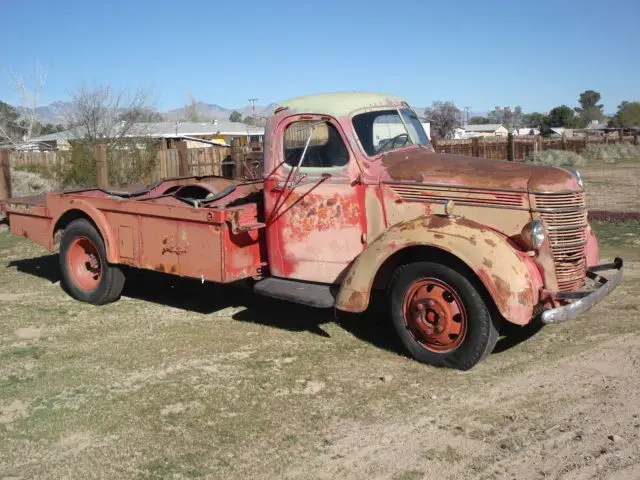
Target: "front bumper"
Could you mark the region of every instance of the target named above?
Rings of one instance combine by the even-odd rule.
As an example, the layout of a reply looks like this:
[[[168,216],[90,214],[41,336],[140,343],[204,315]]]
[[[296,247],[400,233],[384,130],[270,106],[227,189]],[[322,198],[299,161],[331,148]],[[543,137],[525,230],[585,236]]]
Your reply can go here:
[[[541,315],[542,322],[546,324],[551,324],[560,323],[576,317],[589,309],[601,300],[619,285],[623,276],[623,260],[619,258],[615,258],[613,264],[604,264],[592,267],[587,271],[587,276],[595,281],[599,285],[595,290],[576,292],[563,292],[556,295],[556,299],[567,300],[575,299],[572,302],[566,305],[544,311]],[[597,272],[616,269],[617,271],[611,278],[607,279],[600,276]]]

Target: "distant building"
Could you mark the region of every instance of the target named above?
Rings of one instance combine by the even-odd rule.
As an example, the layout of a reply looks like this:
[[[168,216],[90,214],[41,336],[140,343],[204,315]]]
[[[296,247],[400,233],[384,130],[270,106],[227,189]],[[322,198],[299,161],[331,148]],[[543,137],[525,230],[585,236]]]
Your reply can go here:
[[[132,125],[124,136],[129,138],[146,137],[161,139],[166,142],[166,146],[171,146],[172,141],[189,137],[202,139],[217,143],[222,146],[230,146],[232,139],[239,138],[243,146],[254,140],[263,141],[265,127],[258,127],[250,126],[240,122],[214,121],[209,123],[180,122],[137,123]],[[82,138],[82,131],[69,130],[31,139],[28,145],[37,145],[37,150],[69,150],[71,143]],[[188,148],[200,148],[205,147],[209,144],[186,139]]]
[[[508,136],[509,131],[504,125],[500,124],[470,124],[463,127],[465,133],[463,138],[483,137],[490,136],[504,137]]]
[[[540,135],[540,131],[539,128],[536,128],[526,127],[524,128],[517,128],[512,130],[512,134],[515,135],[519,136],[536,135]]]

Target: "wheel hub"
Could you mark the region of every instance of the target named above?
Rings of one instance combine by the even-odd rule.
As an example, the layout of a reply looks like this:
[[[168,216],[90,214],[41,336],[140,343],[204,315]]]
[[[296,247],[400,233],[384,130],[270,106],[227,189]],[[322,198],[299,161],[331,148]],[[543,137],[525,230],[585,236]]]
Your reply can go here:
[[[67,257],[69,271],[74,282],[79,288],[89,291],[97,288],[102,276],[102,267],[97,246],[88,237],[77,237],[72,240],[68,248]]]
[[[415,282],[410,286],[404,300],[403,310],[406,326],[415,339],[427,349],[440,352],[450,351],[456,348],[462,341],[466,332],[466,314],[461,300],[453,288],[447,284],[437,279],[423,279]]]

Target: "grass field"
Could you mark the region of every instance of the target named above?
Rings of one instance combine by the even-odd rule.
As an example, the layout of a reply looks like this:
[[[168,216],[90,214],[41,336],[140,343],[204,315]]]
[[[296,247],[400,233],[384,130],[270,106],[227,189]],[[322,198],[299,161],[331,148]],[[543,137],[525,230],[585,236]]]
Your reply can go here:
[[[578,169],[584,177],[587,206],[591,209],[619,211],[633,211],[640,212],[640,158],[630,160],[620,161],[614,164],[592,164]]]
[[[627,261],[626,281],[604,302],[576,321],[536,331],[529,328],[500,341],[495,353],[473,370],[465,373],[422,366],[401,354],[386,322],[368,315],[341,315],[254,297],[241,287],[217,287],[151,273],[131,274],[123,299],[105,307],[95,307],[72,300],[60,289],[57,258],[25,240],[0,232],[0,478],[388,478],[396,480],[426,478],[599,478],[616,471],[620,478],[640,478],[640,377],[639,368],[640,224],[596,224],[596,228],[603,241],[603,260],[619,254]]]

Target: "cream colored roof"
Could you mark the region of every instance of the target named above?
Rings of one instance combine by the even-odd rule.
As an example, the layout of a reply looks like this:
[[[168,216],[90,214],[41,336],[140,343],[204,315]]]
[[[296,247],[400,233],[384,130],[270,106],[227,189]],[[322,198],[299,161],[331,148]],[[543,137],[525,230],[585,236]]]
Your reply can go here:
[[[297,113],[323,114],[337,117],[346,116],[356,110],[368,107],[395,106],[403,102],[402,98],[398,96],[378,93],[364,92],[337,92],[333,93],[316,94],[292,98],[278,105],[275,109],[287,108],[291,111]]]

